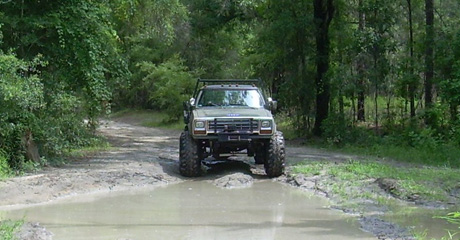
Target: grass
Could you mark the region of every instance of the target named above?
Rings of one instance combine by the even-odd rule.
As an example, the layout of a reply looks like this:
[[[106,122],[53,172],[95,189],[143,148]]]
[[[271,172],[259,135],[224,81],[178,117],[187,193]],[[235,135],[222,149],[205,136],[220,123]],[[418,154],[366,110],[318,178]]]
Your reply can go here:
[[[375,144],[369,147],[347,145],[340,148],[328,147],[338,151],[354,154],[387,158],[397,160],[395,161],[410,163],[428,165],[426,166],[445,167],[460,168],[460,148],[447,144],[440,144],[436,146],[414,147],[400,145],[384,144]]]
[[[460,212],[453,212],[451,213],[450,213],[445,216],[437,216],[434,218],[438,218],[446,220],[448,222],[458,226],[459,231],[447,231],[447,234],[440,239],[441,240],[456,240],[460,239]],[[428,240],[427,235],[428,232],[426,230],[420,233],[414,233],[414,235],[417,240]],[[433,238],[429,240],[437,240]]]
[[[94,142],[89,146],[73,149],[72,149],[65,153],[65,157],[76,158],[81,158],[98,152],[110,150],[111,146],[105,139],[100,139]]]
[[[5,240],[13,240],[18,239],[15,237],[15,233],[17,233],[23,224],[25,222],[21,221],[12,221],[9,220],[5,221],[1,221],[0,224],[0,239]]]
[[[298,165],[293,168],[293,173],[302,174],[309,176],[322,175],[327,177],[323,184],[334,194],[336,194],[345,199],[350,199],[360,197],[374,200],[378,202],[383,200],[376,194],[372,194],[372,191],[362,191],[373,185],[376,179],[381,178],[393,179],[397,181],[397,188],[394,193],[403,199],[409,199],[415,195],[426,201],[446,201],[452,189],[460,187],[460,170],[446,167],[439,168],[433,167],[413,167],[407,166],[403,167],[399,167],[384,163],[367,161],[352,161],[343,163],[323,162],[305,162]]]
[[[127,109],[123,109],[125,110],[118,111],[112,114],[110,118],[115,120],[120,119],[129,122],[133,122],[145,127],[157,127],[169,129],[175,129],[180,130],[184,128],[184,124],[182,119],[178,120],[171,120],[167,114],[162,112],[147,110]]]

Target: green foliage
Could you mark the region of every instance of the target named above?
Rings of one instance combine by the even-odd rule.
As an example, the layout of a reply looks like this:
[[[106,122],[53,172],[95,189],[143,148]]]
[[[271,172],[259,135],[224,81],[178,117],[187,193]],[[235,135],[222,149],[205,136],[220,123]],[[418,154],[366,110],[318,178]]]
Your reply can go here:
[[[0,53],[0,149],[5,152],[10,167],[19,172],[28,167],[35,168],[36,163],[27,162],[25,156],[28,138],[33,139],[41,156],[55,157],[73,148],[92,144],[93,133],[98,117],[110,109],[111,90],[112,82],[116,82],[126,74],[126,66],[119,53],[118,38],[110,20],[110,9],[105,1],[77,1],[59,2],[27,1],[19,2],[9,1],[2,4],[1,18],[3,37],[0,47],[5,53]]]
[[[27,62],[19,60],[13,55],[7,55],[0,53],[0,87],[0,123],[0,151],[4,150],[2,155],[6,155],[10,167],[17,169],[22,167],[24,160],[24,137],[27,132],[33,132],[39,127],[38,122],[37,113],[44,108],[43,86],[38,76],[34,74],[29,73],[40,66],[40,60],[36,59],[31,62]]]
[[[15,235],[16,232],[19,231],[19,230],[24,223],[23,221],[11,221],[7,220],[9,221],[0,221],[0,238],[3,240],[14,240],[18,238]]]
[[[3,106],[2,111],[8,111],[8,113],[13,114],[23,109],[27,111],[33,111],[39,109],[43,103],[43,86],[36,74],[29,74],[32,72],[38,67],[45,65],[39,58],[34,59],[33,61],[28,63],[20,60],[13,55],[7,55],[0,53],[0,74],[2,77],[0,80],[0,100]]]
[[[2,78],[0,82],[0,120],[0,149],[3,157],[7,158],[10,167],[18,171],[32,165],[25,160],[26,136],[30,135],[38,144],[41,155],[53,156],[61,154],[67,149],[78,146],[87,145],[90,134],[83,120],[84,115],[78,113],[82,103],[73,95],[61,92],[49,93],[45,100],[45,92],[44,85],[38,75],[33,73],[45,64],[37,58],[30,62],[21,61],[13,55],[0,54],[0,74]]]
[[[83,110],[90,123],[94,123],[95,118],[106,110],[111,96],[109,80],[122,77],[126,69],[123,61],[119,54],[117,36],[109,20],[110,9],[104,1],[72,1],[52,3],[53,2],[27,1],[19,3],[13,2],[1,3],[5,13],[0,17],[3,23],[4,43],[1,47],[5,52],[13,51],[21,59],[29,60],[41,55],[48,64],[36,70],[40,75],[47,94],[62,90],[77,96],[83,100],[85,104]]]
[[[76,97],[63,91],[59,91],[50,96],[48,100],[49,102],[47,108],[41,113],[40,124],[47,127],[36,134],[38,138],[45,139],[41,145],[43,153],[48,156],[53,157],[60,155],[71,149],[91,145],[93,137],[90,130],[85,122],[85,115],[80,112],[81,111],[82,101]]]
[[[144,87],[149,90],[151,106],[154,109],[161,110],[167,113],[172,121],[179,119],[182,115],[183,106],[182,103],[188,99],[193,94],[194,84],[194,74],[191,72],[184,66],[182,61],[178,57],[174,57],[169,60],[159,65],[144,62],[141,67],[141,70],[149,74],[144,79]]]
[[[4,179],[10,176],[11,174],[11,169],[8,163],[7,154],[6,156],[5,152],[0,150],[0,180]]]
[[[349,144],[354,144],[358,146],[367,146],[378,141],[378,137],[372,132],[372,130],[361,127],[354,126],[346,121],[344,117],[338,114],[331,114],[323,123],[322,127],[323,129],[323,136],[328,144],[332,146],[343,146]]]
[[[244,51],[245,57],[250,60],[250,67],[254,75],[263,78],[275,97],[280,102],[279,107],[287,112],[294,122],[295,130],[307,134],[310,129],[310,118],[314,115],[315,89],[314,84],[316,68],[314,63],[315,59],[315,34],[313,16],[313,4],[307,1],[298,0],[294,1],[274,1],[257,4],[258,16],[253,28],[254,37],[250,38],[247,51]]]

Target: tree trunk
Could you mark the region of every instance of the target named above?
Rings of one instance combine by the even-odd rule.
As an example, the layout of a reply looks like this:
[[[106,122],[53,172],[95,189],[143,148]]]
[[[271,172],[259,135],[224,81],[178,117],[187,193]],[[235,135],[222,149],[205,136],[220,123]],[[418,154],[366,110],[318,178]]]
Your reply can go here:
[[[411,78],[409,84],[408,90],[410,106],[410,117],[413,118],[415,117],[415,97],[416,85],[414,73],[414,49],[413,44],[414,46],[413,33],[413,29],[412,8],[412,4],[411,0],[407,0],[408,5],[409,35],[409,48],[410,52],[409,69],[409,73]]]
[[[316,117],[313,132],[316,136],[322,136],[322,122],[328,117],[330,97],[330,83],[326,76],[326,74],[329,69],[329,60],[330,42],[328,33],[330,24],[332,20],[335,9],[334,10],[333,0],[314,0],[314,19],[316,27],[316,61],[317,71],[315,83],[316,83]]]
[[[432,107],[432,94],[434,71],[434,47],[433,49],[434,43],[434,7],[433,0],[425,0],[426,27],[425,55],[425,81],[424,85],[425,89],[425,109],[428,110]],[[429,125],[433,124],[432,120],[427,114],[425,117],[425,123]]]
[[[360,52],[358,56],[358,62],[357,66],[358,76],[358,99],[357,104],[358,108],[357,115],[357,121],[360,122],[365,122],[365,88],[366,90],[365,83],[366,85],[365,76],[365,65],[364,52]],[[362,9],[362,0],[360,0],[359,3],[359,21],[358,28],[359,32],[364,33],[365,27],[365,15]]]

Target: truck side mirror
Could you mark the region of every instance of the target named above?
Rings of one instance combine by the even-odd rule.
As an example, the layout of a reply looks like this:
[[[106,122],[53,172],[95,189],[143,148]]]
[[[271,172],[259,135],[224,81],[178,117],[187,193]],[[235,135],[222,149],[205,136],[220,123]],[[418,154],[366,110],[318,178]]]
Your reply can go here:
[[[193,98],[189,99],[191,100],[185,101],[183,102],[184,114],[183,114],[184,119],[184,123],[187,124],[189,123],[190,117],[190,111],[192,111],[194,107],[195,101],[195,99]]]
[[[277,108],[277,101],[273,100],[270,96],[268,99],[268,108],[272,113],[276,112]]]

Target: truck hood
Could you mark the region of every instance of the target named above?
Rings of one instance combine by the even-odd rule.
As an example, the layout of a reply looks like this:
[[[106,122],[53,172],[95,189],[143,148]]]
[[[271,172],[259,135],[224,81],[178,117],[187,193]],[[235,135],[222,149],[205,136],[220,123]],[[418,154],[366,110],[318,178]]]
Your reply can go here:
[[[272,118],[271,112],[266,109],[262,108],[258,109],[242,108],[201,108],[193,110],[195,118],[227,118],[225,117],[234,118]]]

